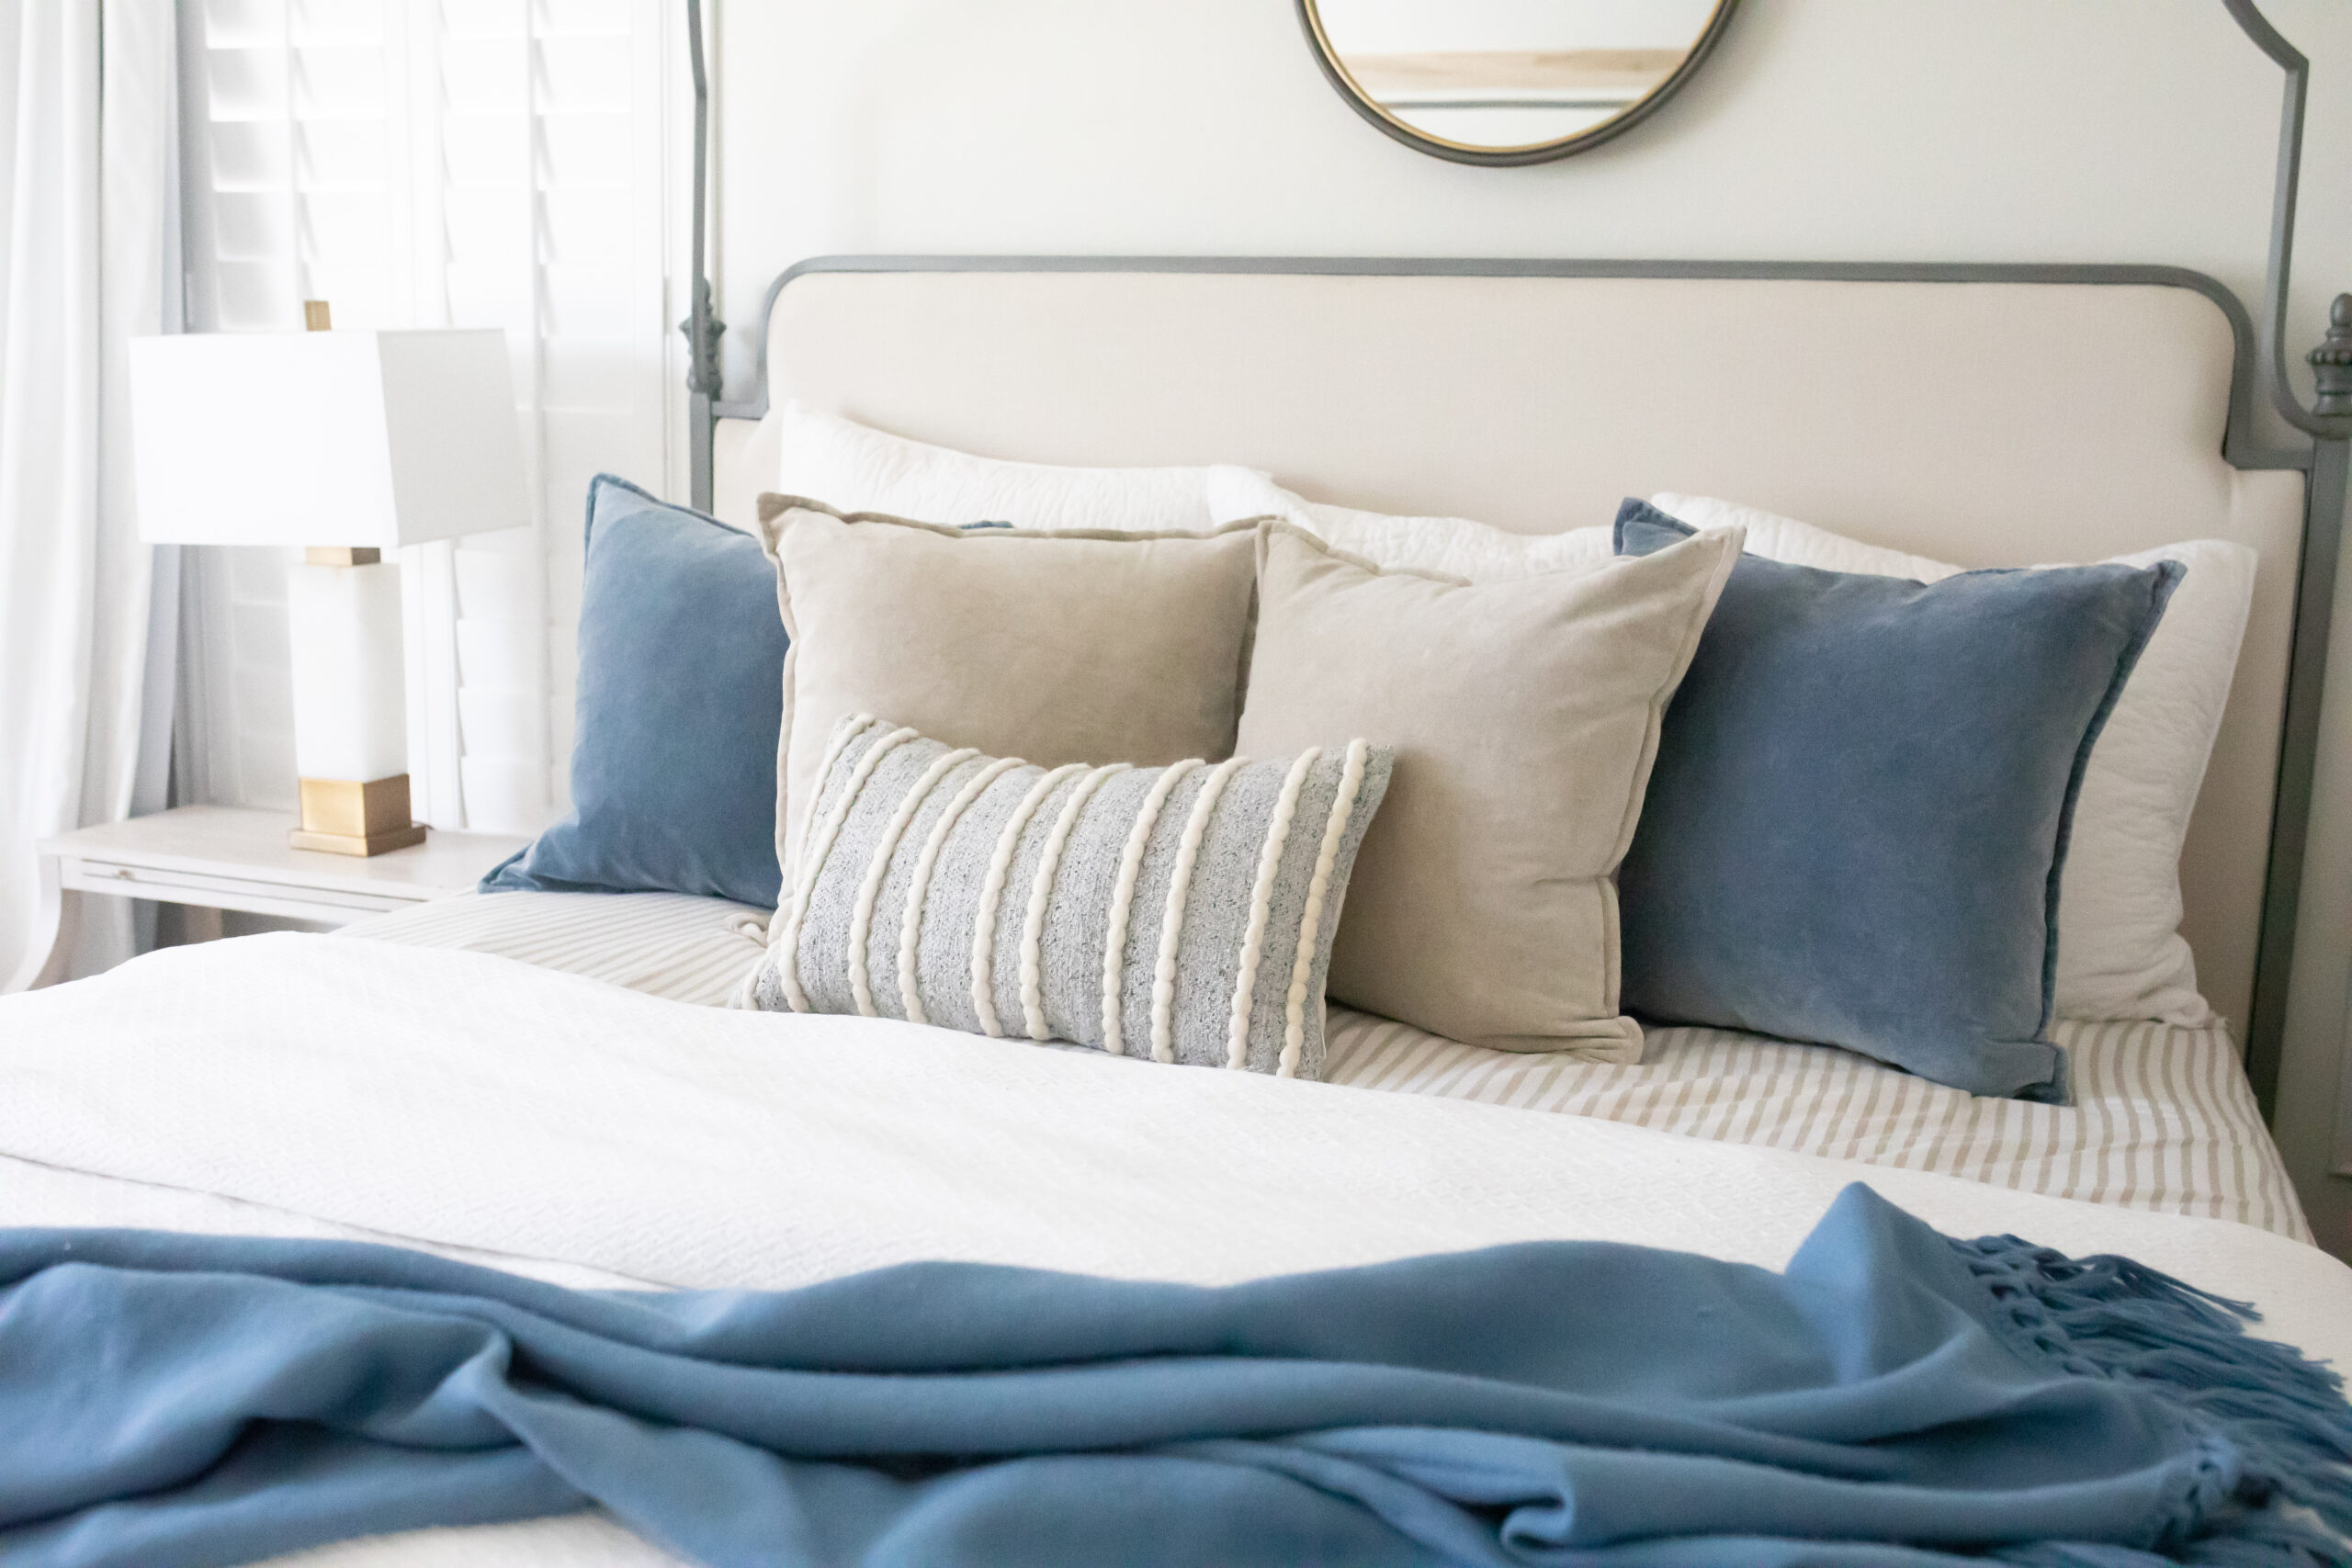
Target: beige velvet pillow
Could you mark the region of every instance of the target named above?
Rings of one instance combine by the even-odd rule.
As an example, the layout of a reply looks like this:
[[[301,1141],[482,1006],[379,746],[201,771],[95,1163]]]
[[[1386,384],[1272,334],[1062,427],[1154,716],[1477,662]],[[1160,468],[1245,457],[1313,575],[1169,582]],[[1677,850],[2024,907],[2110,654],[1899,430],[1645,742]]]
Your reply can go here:
[[[1261,540],[1259,620],[1237,747],[1250,755],[1281,755],[1363,734],[1395,750],[1387,798],[1364,838],[1331,957],[1330,997],[1470,1044],[1524,1052],[1577,1048],[1604,1060],[1638,1060],[1640,1029],[1619,1012],[1619,936],[1613,874],[1634,833],[1663,717],[1742,546],[1741,529],[1716,528],[1648,557],[1474,586],[1373,567],[1286,525],[1269,525]]]
[[[880,713],[946,742],[1043,765],[1119,761],[1147,767],[1230,757],[1252,628],[1257,524],[1245,522],[1211,534],[958,529],[868,513],[844,515],[803,498],[765,495],[759,503],[765,542],[777,565],[779,605],[788,636],[778,775],[778,852],[787,888],[793,885],[802,818],[823,773],[827,739],[850,714]]]

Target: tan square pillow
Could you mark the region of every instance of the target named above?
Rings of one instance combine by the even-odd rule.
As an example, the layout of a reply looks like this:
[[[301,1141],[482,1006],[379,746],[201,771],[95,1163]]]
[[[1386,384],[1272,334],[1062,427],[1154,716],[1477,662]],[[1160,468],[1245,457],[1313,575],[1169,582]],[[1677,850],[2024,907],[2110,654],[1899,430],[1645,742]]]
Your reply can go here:
[[[1253,624],[1256,524],[1244,522],[1208,535],[953,528],[867,513],[845,515],[800,498],[765,495],[759,503],[765,542],[778,567],[778,602],[790,643],[784,665],[784,722],[779,753],[777,834],[786,887],[792,886],[802,820],[824,771],[826,741],[845,716],[880,714],[949,743],[1044,765],[1121,761],[1143,767],[1230,757]]]
[[[1619,938],[1613,873],[1631,844],[1657,749],[1660,722],[1742,546],[1741,529],[1716,528],[1646,558],[1473,586],[1373,567],[1286,525],[1270,525],[1261,537],[1258,623],[1237,748],[1253,755],[1280,755],[1362,735],[1394,748],[1387,799],[1365,835],[1331,956],[1330,997],[1464,1043],[1514,1051],[1577,1048],[1608,1060],[1639,1059],[1640,1030],[1619,1013]]]

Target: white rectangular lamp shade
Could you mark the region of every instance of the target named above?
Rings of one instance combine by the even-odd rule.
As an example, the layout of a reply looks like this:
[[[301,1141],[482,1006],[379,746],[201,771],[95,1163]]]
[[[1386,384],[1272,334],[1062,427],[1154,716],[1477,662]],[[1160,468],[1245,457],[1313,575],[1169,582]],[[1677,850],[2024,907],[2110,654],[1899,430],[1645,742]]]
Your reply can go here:
[[[503,333],[483,330],[194,334],[137,339],[129,345],[141,536],[155,543],[390,547],[522,525],[528,522],[523,456]]]
[[[134,340],[130,346],[138,507],[142,537],[154,542],[320,547],[375,551],[528,523],[523,461],[503,334],[496,330],[190,335]],[[288,571],[295,746],[302,809],[296,846],[368,855],[419,840],[424,831],[409,823],[402,615],[396,564],[345,555],[340,565],[306,560]]]

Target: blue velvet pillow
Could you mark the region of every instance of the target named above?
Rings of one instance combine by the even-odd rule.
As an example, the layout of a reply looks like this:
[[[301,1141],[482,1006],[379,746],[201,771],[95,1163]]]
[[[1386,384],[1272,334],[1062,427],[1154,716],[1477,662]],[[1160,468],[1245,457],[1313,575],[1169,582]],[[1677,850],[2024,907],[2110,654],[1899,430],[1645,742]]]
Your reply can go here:
[[[2064,1054],[2043,1039],[2054,988],[2060,878],[2075,797],[2093,745],[2183,570],[2177,563],[1966,572],[1930,585],[1740,558],[1665,720],[1639,827],[1620,873],[1623,1006],[1633,1013],[1844,1046],[1973,1093],[2066,1103]],[[1615,520],[1619,554],[1648,554],[1694,531],[1646,504],[1628,499]]]
[[[573,811],[482,881],[482,890],[661,891],[715,896],[772,909],[780,891],[775,816],[786,635],[778,608],[775,568],[757,539],[707,515],[664,502],[620,479],[601,474],[589,486],[571,787]]]

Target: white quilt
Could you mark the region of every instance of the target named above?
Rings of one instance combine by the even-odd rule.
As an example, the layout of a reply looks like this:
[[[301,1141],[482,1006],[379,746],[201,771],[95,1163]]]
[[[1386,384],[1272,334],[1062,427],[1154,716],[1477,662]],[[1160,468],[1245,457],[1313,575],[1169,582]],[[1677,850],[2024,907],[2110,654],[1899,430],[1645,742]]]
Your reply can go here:
[[[873,1020],[744,1013],[691,1007],[477,953],[281,934],[155,953],[93,981],[0,999],[0,1224],[146,1224],[394,1239],[574,1283],[784,1287],[905,1259],[949,1257],[1208,1283],[1539,1237],[1596,1238],[1671,1247],[1778,1268],[1844,1184],[1858,1178],[1949,1234],[2013,1232],[2076,1254],[2116,1251],[2264,1308],[2263,1332],[2352,1366],[2352,1270],[2309,1246],[2235,1223],[2120,1211],[1934,1176],[1676,1136],[1607,1122],[1075,1054]],[[503,1530],[430,1532],[313,1553],[319,1563],[647,1562],[664,1561],[592,1517]]]
[[[2150,1023],[2053,1022],[2051,1038],[2068,1051],[2075,1104],[2064,1107],[1974,1097],[1844,1051],[1696,1026],[1645,1025],[1643,1064],[1594,1062],[1572,1053],[1502,1053],[1443,1040],[1402,1023],[1332,1007],[1324,1080],[1372,1090],[1430,1095],[1621,1122],[1692,1136],[1959,1176],[1993,1185],[2156,1213],[2228,1217],[2308,1242],[2312,1236],[2223,1024],[2195,1031]],[[661,893],[594,894],[516,891],[441,898],[341,929],[339,936],[486,952],[681,1001],[723,1006],[764,950],[765,912],[718,899]]]

